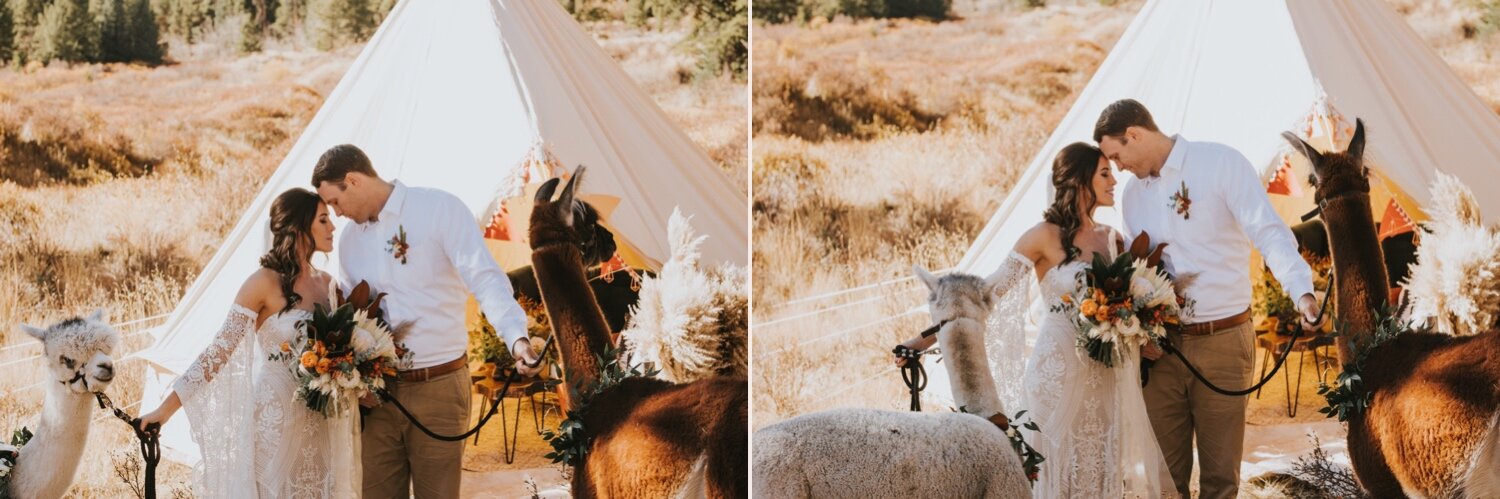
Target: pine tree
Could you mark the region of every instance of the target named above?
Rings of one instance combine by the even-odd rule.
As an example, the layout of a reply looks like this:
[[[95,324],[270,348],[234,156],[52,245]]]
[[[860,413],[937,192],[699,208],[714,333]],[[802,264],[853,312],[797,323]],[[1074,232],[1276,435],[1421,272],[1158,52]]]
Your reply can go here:
[[[262,34],[262,30],[254,15],[247,16],[241,27],[241,40],[239,50],[243,53],[250,53],[259,52],[262,48],[261,42]]]
[[[189,44],[195,43],[208,21],[210,8],[207,0],[161,0],[158,7],[161,12],[156,12],[166,32],[183,37],[184,41]]]
[[[43,10],[47,5],[46,0],[10,0],[10,11],[12,16],[13,44],[13,52],[11,60],[19,65],[27,61],[36,44],[35,39],[35,31]]]
[[[315,3],[318,20],[314,34],[314,44],[321,50],[329,50],[352,43],[362,42],[372,34],[375,28],[375,17],[368,0],[321,0]]]
[[[671,19],[693,19],[694,25],[687,41],[699,55],[699,74],[715,75],[726,71],[738,77],[743,77],[748,67],[748,9],[747,0],[630,0],[628,17],[641,25],[647,18],[656,17]]]
[[[56,60],[71,62],[86,62],[96,60],[98,53],[98,35],[97,26],[89,16],[87,0],[55,0],[52,4],[46,7],[43,11],[34,36],[34,46],[30,59],[45,62]]]
[[[160,30],[156,15],[152,8],[150,0],[128,0],[129,4],[126,15],[127,39],[131,59],[151,64],[160,64],[166,55],[160,40]]]
[[[104,62],[128,62],[131,58],[132,47],[129,39],[128,26],[124,0],[103,0],[99,3],[96,20],[99,34],[99,61]]]
[[[4,65],[11,60],[15,51],[15,46],[14,19],[11,13],[11,8],[9,2],[5,0],[0,0],[0,66]]]
[[[274,19],[271,30],[274,35],[280,38],[293,38],[298,36],[303,32],[307,14],[306,0],[280,0],[274,9]]]

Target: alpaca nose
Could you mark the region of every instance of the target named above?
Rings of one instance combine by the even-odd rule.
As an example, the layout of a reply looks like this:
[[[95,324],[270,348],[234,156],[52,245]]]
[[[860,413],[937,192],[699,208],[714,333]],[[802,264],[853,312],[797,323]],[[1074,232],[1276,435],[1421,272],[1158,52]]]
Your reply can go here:
[[[96,379],[103,381],[108,381],[112,380],[114,373],[112,364],[108,363],[103,363],[98,366],[98,372],[96,375]]]

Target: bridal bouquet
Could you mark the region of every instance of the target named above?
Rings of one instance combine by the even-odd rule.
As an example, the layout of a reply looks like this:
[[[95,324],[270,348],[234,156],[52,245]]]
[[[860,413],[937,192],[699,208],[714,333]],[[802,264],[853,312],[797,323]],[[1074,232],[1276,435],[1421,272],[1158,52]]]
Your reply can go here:
[[[11,471],[16,464],[21,450],[33,436],[32,432],[25,426],[14,432],[9,444],[0,443],[0,499],[11,499],[9,484],[11,477]]]
[[[1077,327],[1077,343],[1093,359],[1111,368],[1126,347],[1138,348],[1149,341],[1158,341],[1166,335],[1166,328],[1178,326],[1185,301],[1177,292],[1173,279],[1162,269],[1161,256],[1165,243],[1152,248],[1147,234],[1143,233],[1131,243],[1130,250],[1111,261],[1097,254],[1091,264],[1084,270],[1079,289],[1073,295],[1063,295],[1061,304],[1053,308],[1070,313]]]
[[[398,340],[398,336],[410,327],[407,323],[393,329],[382,319],[379,304],[382,294],[370,299],[368,285],[361,281],[347,300],[341,295],[336,295],[338,306],[332,310],[320,305],[315,308],[312,318],[301,323],[302,332],[294,341],[281,344],[281,352],[272,356],[272,360],[282,361],[295,359],[293,370],[299,385],[296,395],[309,409],[329,417],[341,414],[348,408],[342,403],[382,389],[396,377],[399,369],[410,364],[411,355]]]

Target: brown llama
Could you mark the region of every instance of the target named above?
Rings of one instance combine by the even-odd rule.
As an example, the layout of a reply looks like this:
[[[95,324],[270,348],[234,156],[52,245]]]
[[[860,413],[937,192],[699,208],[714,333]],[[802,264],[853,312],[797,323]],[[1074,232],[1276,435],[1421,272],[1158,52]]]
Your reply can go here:
[[[1500,402],[1500,329],[1473,336],[1457,337],[1421,331],[1407,331],[1370,351],[1361,373],[1365,387],[1373,396],[1368,409],[1348,420],[1348,449],[1355,474],[1363,487],[1375,497],[1500,497],[1500,430],[1496,412]],[[1335,275],[1338,318],[1354,343],[1368,345],[1377,324],[1376,312],[1387,306],[1388,282],[1369,197],[1368,169],[1364,164],[1365,131],[1360,120],[1345,152],[1322,154],[1289,131],[1282,136],[1312,162],[1315,196],[1327,229]],[[1345,341],[1340,341],[1338,354],[1342,363],[1350,363],[1352,354]]]
[[[581,413],[584,430],[592,439],[589,450],[573,471],[571,493],[578,498],[705,496],[714,498],[748,497],[748,387],[745,377],[714,377],[678,386],[658,379],[634,377],[596,394]],[[598,360],[609,345],[609,328],[587,281],[580,248],[592,244],[593,232],[574,229],[575,215],[585,203],[575,200],[574,192],[586,169],[579,167],[555,201],[551,199],[560,179],[549,180],[537,193],[529,231],[532,259],[542,299],[552,324],[569,393],[584,393],[599,380],[602,367]]]

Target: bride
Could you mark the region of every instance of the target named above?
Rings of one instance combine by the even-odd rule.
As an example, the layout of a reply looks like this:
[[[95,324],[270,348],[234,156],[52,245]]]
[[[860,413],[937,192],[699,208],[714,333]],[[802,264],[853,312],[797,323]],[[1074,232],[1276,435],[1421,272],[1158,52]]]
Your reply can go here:
[[[1024,233],[991,279],[1003,304],[1027,301],[1027,277],[1033,273],[1040,288],[1045,310],[1035,348],[1027,360],[1018,393],[1028,417],[1039,425],[1041,431],[1028,433],[1027,439],[1045,458],[1033,491],[1034,497],[1161,497],[1176,494],[1174,485],[1153,433],[1141,394],[1137,354],[1132,352],[1112,369],[1090,358],[1076,344],[1076,327],[1066,313],[1052,312],[1053,305],[1080,286],[1083,270],[1096,254],[1114,258],[1125,243],[1116,230],[1093,219],[1094,208],[1114,205],[1115,180],[1107,160],[1095,146],[1079,142],[1064,147],[1053,162],[1052,177],[1056,199],[1044,214],[1044,220]],[[986,348],[992,357],[1023,349],[1021,324],[999,326],[990,324]],[[997,382],[1015,378],[1017,373],[1004,370],[1005,362],[991,362]],[[910,339],[904,345],[921,351],[931,347],[936,337]],[[1003,310],[991,315],[1001,321],[1020,317],[1025,305],[1016,310]]]
[[[141,417],[141,424],[165,423],[180,408],[185,408],[192,425],[192,436],[204,455],[196,485],[198,496],[282,498],[297,497],[355,497],[358,493],[360,456],[352,410],[339,417],[326,417],[307,408],[295,395],[296,386],[290,359],[282,361],[268,359],[299,333],[298,322],[310,318],[315,305],[330,306],[331,276],[311,266],[312,253],[332,251],[334,229],[326,207],[314,192],[294,187],[278,196],[272,204],[269,221],[274,245],[261,259],[262,268],[248,277],[238,293],[223,326],[212,343],[174,383],[171,392],[158,409]]]

